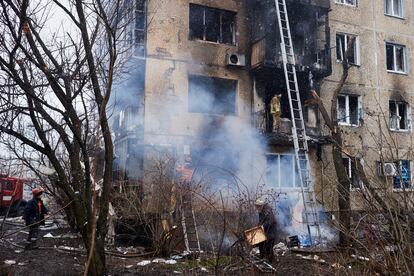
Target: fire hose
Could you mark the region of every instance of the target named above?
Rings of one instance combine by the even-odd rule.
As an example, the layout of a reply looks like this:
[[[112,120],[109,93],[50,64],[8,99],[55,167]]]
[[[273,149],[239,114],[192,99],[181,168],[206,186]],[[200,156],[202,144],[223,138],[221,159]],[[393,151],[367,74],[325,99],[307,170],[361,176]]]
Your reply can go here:
[[[17,230],[7,234],[0,237],[0,240],[2,240],[5,238],[15,234],[25,229],[27,229],[31,227],[32,226],[37,225],[49,218],[53,217],[57,214],[59,213],[66,208],[76,200],[74,199],[72,200],[64,206],[58,210],[46,217],[32,224],[28,225],[25,226],[18,229]]]

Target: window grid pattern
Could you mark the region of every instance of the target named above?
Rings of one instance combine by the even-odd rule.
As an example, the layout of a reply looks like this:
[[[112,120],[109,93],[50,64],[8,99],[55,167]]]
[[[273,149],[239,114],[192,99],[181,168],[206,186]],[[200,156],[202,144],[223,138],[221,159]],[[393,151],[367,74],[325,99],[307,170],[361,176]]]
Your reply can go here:
[[[277,189],[289,189],[300,188],[301,186],[295,159],[295,156],[292,154],[266,154],[267,166],[266,174],[267,184],[271,187]]]
[[[384,0],[384,13],[387,15],[396,17],[403,18],[404,15],[403,10],[404,12],[403,4],[404,6],[404,1],[402,0]]]
[[[339,95],[337,99],[337,115],[338,123],[342,125],[355,126],[359,126],[362,118],[362,109],[361,98],[360,96],[346,95]]]
[[[386,43],[386,52],[387,70],[391,72],[403,73],[407,73],[407,62],[406,47],[403,45],[394,44],[390,43]]]
[[[336,36],[336,45],[337,57],[337,61],[344,61],[346,57],[346,53],[348,57],[348,63],[356,65],[360,65],[359,56],[359,37],[354,35],[346,34],[342,33],[338,33]],[[353,39],[352,43],[350,44],[350,39]]]
[[[189,22],[190,28],[189,38],[192,40],[200,40],[218,43],[234,45],[236,44],[236,13],[229,11],[194,4],[190,4]]]

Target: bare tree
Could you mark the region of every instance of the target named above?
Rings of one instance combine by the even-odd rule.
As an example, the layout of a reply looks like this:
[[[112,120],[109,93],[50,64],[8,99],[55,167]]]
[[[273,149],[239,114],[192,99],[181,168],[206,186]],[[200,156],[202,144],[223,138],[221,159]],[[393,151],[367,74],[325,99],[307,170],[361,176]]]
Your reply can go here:
[[[125,53],[122,41],[127,18],[126,13],[133,14],[130,5],[131,1],[79,0],[62,1],[56,0],[47,1],[5,0],[0,2],[0,25],[3,32],[0,41],[0,130],[3,141],[14,139],[15,154],[29,153],[36,154],[40,161],[56,171],[56,179],[51,183],[63,200],[74,203],[69,205],[88,252],[87,273],[94,275],[103,275],[105,271],[104,241],[107,229],[106,225],[112,177],[113,151],[112,137],[109,129],[107,104],[110,98],[115,76],[118,70],[122,67]],[[96,177],[98,168],[97,157],[100,152],[103,156],[101,196],[94,201]],[[29,162],[34,168],[35,163]]]
[[[352,240],[358,242],[351,228],[351,209],[350,198],[351,181],[343,163],[343,157],[345,156],[351,159],[351,162],[355,164],[355,173],[363,184],[363,188],[360,192],[364,202],[371,213],[374,209],[376,214],[380,213],[389,216],[393,230],[391,231],[395,241],[399,242],[402,238],[401,232],[408,231],[403,240],[407,241],[407,235],[410,236],[412,221],[412,217],[409,213],[412,203],[407,197],[405,189],[402,194],[402,203],[393,196],[388,196],[380,192],[390,186],[387,178],[381,179],[374,176],[378,174],[378,164],[371,166],[363,161],[364,159],[348,151],[344,145],[343,133],[338,123],[338,113],[337,106],[338,96],[341,92],[347,81],[349,71],[352,65],[348,63],[349,56],[352,52],[346,51],[345,55],[346,57],[342,62],[342,74],[332,94],[330,113],[327,110],[324,104],[315,91],[311,91],[314,99],[315,99],[325,123],[329,130],[331,135],[332,147],[332,154],[337,180],[337,186],[339,213],[339,222],[340,244],[345,247],[349,245]],[[380,138],[374,138],[377,142],[377,151],[380,152],[380,161],[389,160],[399,160],[398,153],[398,145],[389,132],[382,130],[383,120],[387,126],[387,117],[382,110],[378,116],[374,116],[378,126]],[[352,49],[353,38],[348,43],[347,49]],[[388,148],[389,152],[385,158],[383,151],[384,147]],[[404,224],[405,230],[401,230],[401,224]],[[399,170],[400,177],[402,178],[401,171]],[[372,134],[373,137],[378,135]]]

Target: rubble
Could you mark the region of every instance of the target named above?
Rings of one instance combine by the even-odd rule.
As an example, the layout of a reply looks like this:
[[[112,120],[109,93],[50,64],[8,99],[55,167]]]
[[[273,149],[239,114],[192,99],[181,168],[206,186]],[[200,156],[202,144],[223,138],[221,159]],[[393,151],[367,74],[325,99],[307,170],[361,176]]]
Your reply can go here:
[[[346,268],[338,263],[335,263],[330,266],[336,269],[344,269]]]
[[[279,255],[284,256],[289,249],[288,248],[283,242],[279,242],[281,243],[276,244],[273,248],[274,255],[279,256]]]
[[[145,260],[143,261],[142,261],[136,264],[139,266],[145,266],[151,263],[151,261]]]
[[[370,259],[366,257],[360,256],[353,254],[352,253],[351,257],[358,260],[369,261],[370,261]]]
[[[16,261],[14,260],[6,260],[3,262],[7,265],[12,265],[16,264]]]

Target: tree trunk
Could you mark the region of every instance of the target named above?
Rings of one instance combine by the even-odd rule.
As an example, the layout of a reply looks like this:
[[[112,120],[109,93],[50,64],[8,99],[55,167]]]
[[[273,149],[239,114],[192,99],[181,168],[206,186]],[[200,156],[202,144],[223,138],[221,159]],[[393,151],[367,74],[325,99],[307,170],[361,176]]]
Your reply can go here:
[[[340,135],[334,134],[333,137],[337,144],[333,146],[332,150],[333,160],[338,182],[337,183],[338,202],[339,212],[340,231],[339,234],[339,242],[341,246],[346,247],[349,245],[349,232],[351,223],[350,202],[350,186],[351,184],[343,163],[342,150],[337,146],[342,143]]]
[[[97,238],[94,246],[93,253],[89,268],[88,275],[96,276],[105,275],[106,271],[105,256],[104,243],[104,239],[98,238]]]

